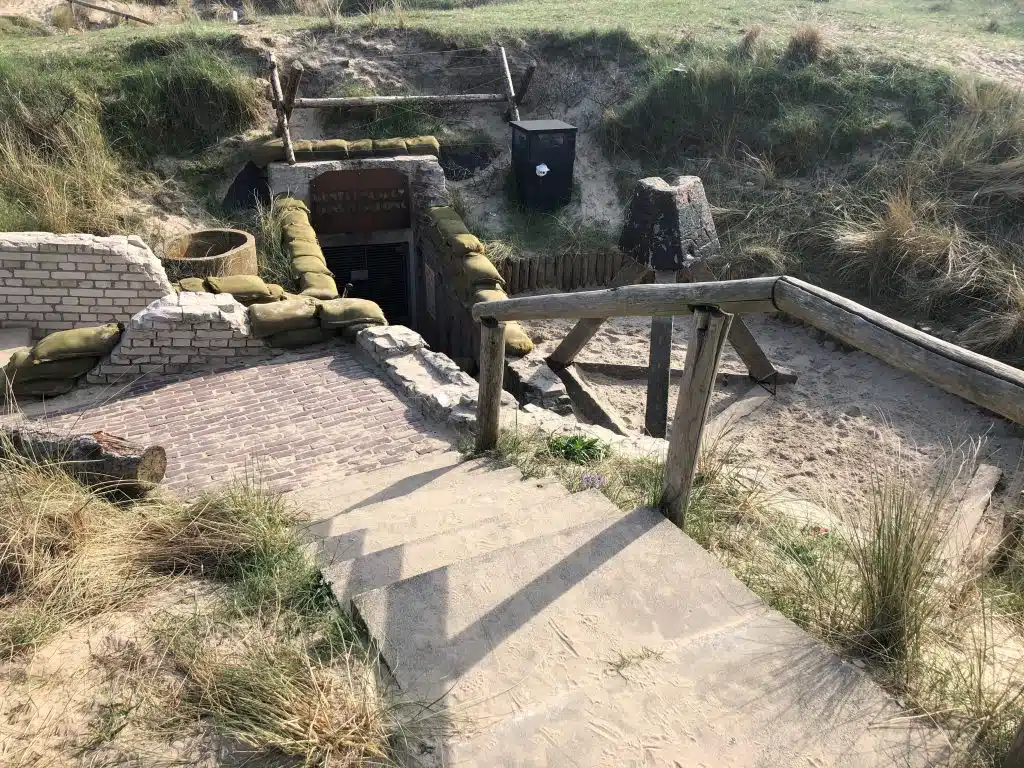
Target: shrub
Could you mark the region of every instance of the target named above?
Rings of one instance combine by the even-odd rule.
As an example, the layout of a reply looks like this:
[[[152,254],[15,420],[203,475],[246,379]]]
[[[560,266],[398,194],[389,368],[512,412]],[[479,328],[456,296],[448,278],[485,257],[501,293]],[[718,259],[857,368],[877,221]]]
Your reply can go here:
[[[797,65],[804,66],[816,62],[823,56],[825,49],[825,39],[821,30],[815,26],[807,25],[799,28],[793,35],[789,41],[785,55],[786,60]]]

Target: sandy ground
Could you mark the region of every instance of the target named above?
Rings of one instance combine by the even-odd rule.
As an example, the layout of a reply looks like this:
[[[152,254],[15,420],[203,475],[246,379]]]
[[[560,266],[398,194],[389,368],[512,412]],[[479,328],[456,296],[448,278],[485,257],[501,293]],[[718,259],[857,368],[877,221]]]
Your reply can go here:
[[[981,459],[1002,468],[1012,495],[1024,480],[1018,470],[1022,459],[1024,428],[987,415],[972,405],[860,352],[843,347],[814,329],[767,316],[747,316],[752,331],[775,363],[799,374],[796,384],[779,387],[772,402],[735,426],[728,439],[733,445],[735,462],[760,471],[777,485],[840,512],[847,508],[864,508],[875,470],[891,460],[897,451],[917,477],[933,477],[936,462],[962,441],[982,442]],[[647,365],[649,342],[649,319],[620,318],[607,322],[580,354],[579,360]],[[643,429],[647,382],[587,374],[602,396],[639,433]],[[544,353],[552,350],[571,327],[572,321],[524,322]],[[712,409],[717,415],[751,386],[741,375],[716,391]],[[683,368],[690,318],[677,318],[673,341],[672,368]],[[729,345],[723,356],[722,370],[742,372],[745,368]],[[673,384],[670,414],[674,409],[679,387]]]

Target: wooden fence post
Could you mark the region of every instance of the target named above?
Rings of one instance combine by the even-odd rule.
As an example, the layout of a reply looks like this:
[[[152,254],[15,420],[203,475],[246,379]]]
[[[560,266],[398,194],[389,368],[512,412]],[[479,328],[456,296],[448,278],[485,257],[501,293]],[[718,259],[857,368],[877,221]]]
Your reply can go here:
[[[1024,768],[1024,724],[1022,724],[1018,731],[1014,740],[1002,764],[1002,768]]]
[[[513,121],[518,121],[520,117],[516,100],[516,96],[508,64],[505,50],[503,46],[499,46],[498,51],[499,57],[499,61],[502,71],[503,87],[507,98],[508,108],[508,118]]]
[[[645,429],[648,435],[662,439],[666,434],[670,388],[670,367],[674,318],[670,316],[654,316],[651,322],[649,353],[649,364],[645,416]],[[655,274],[655,284],[670,284],[676,282],[676,272],[671,270],[657,270]]]
[[[279,74],[279,68],[275,55],[271,52],[269,59],[271,87],[277,119],[275,133],[282,137],[284,152],[287,162],[293,166],[296,162],[288,122],[284,109],[284,99]]]
[[[670,436],[665,469],[664,491],[661,506],[665,515],[680,528],[684,530],[686,510],[699,457],[701,439],[709,409],[718,367],[733,316],[717,309],[697,308],[693,314],[693,329],[688,346],[680,390]]]
[[[478,399],[476,451],[484,451],[494,448],[497,442],[500,424],[500,411],[504,366],[504,337],[505,323],[489,318],[483,318],[480,322],[479,388]]]

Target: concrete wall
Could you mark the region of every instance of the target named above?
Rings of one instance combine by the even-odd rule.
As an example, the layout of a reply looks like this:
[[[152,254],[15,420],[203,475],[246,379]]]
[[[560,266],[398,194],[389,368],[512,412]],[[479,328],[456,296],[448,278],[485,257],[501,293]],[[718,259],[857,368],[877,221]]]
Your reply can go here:
[[[263,342],[250,336],[248,310],[229,294],[186,293],[172,294],[155,301],[133,317],[127,325],[118,347],[86,377],[90,384],[126,384],[145,375],[173,374],[222,367],[233,362],[267,357],[269,351]]]
[[[0,233],[0,328],[30,328],[35,340],[53,331],[112,322],[124,322],[156,299],[173,292],[160,261],[140,238],[120,236],[102,237],[80,234],[60,235],[36,232],[8,233]]]

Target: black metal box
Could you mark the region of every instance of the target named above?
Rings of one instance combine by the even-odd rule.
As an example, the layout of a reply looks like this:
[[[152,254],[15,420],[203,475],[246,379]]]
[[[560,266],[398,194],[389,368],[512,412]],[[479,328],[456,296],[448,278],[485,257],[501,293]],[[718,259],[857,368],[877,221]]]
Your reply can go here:
[[[577,128],[560,120],[528,120],[511,122],[512,134],[512,166],[519,196],[525,207],[537,210],[553,210],[568,203],[572,195],[573,177]]]

